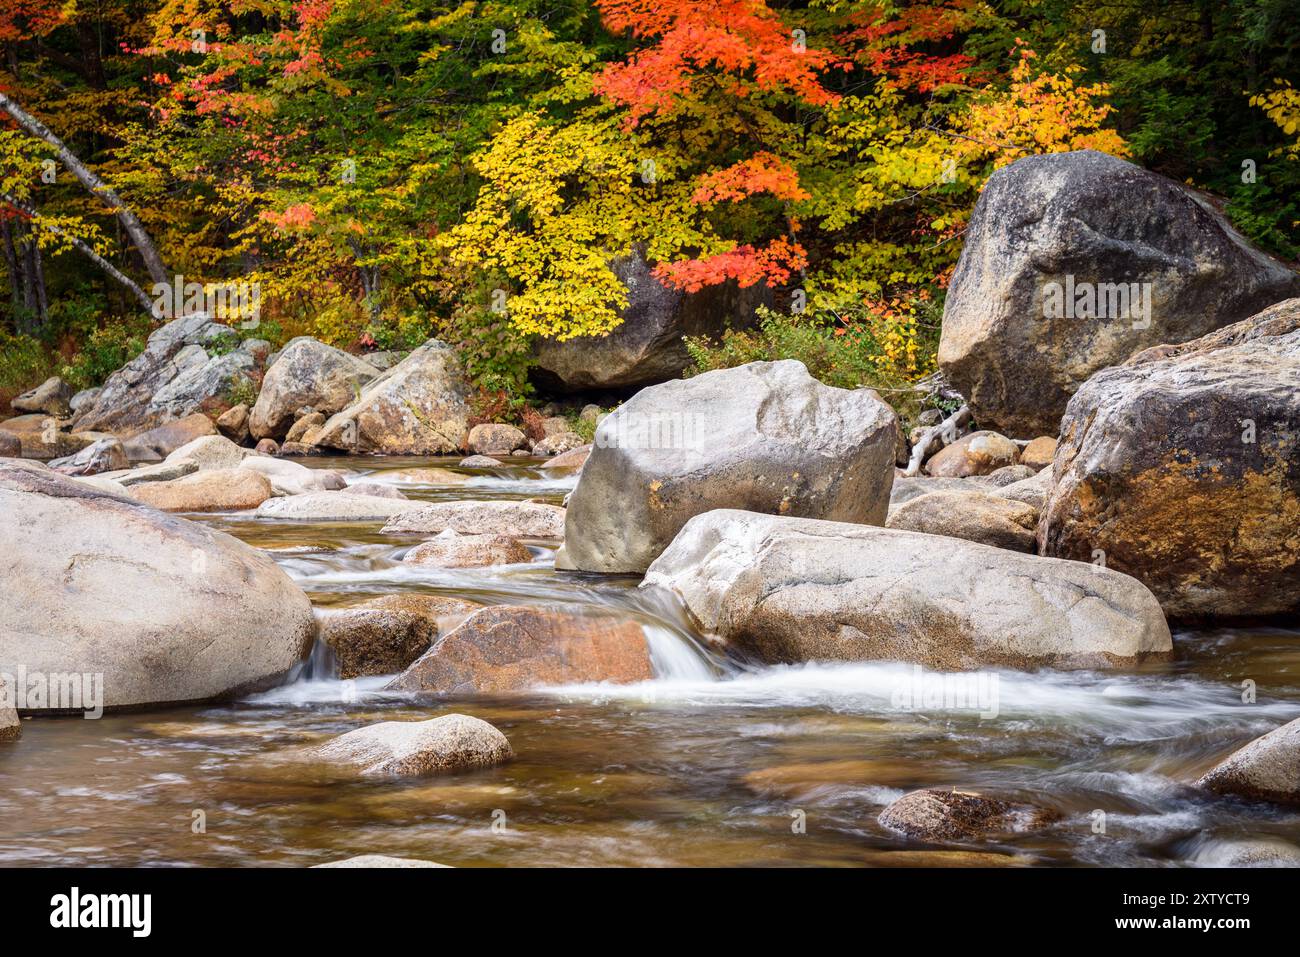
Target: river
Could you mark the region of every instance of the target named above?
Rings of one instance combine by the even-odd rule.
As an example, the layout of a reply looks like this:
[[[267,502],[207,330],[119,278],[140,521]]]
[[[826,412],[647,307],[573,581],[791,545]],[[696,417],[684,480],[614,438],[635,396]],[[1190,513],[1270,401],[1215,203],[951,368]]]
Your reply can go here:
[[[1300,631],[1277,628],[1176,631],[1174,662],[1121,672],[982,672],[982,707],[899,697],[899,689],[932,687],[938,678],[897,663],[754,667],[704,647],[670,604],[638,592],[635,579],[554,572],[550,549],[535,545],[533,563],[486,569],[440,570],[402,565],[399,557],[421,537],[381,536],[378,523],[296,523],[229,514],[192,516],[271,552],[319,607],[339,607],[400,590],[444,594],[490,603],[529,602],[617,608],[643,622],[657,677],[639,685],[552,688],[512,697],[423,700],[383,692],[386,677],[339,682],[321,650],[284,686],[230,703],[151,712],[25,721],[21,740],[0,748],[0,862],[9,865],[305,866],[365,853],[421,858],[458,866],[686,865],[741,866],[1093,865],[1170,866],[1215,862],[1226,842],[1243,838],[1300,841],[1300,813],[1203,796],[1187,785],[1232,747],[1295,717],[1300,708]],[[381,720],[425,718],[456,711],[482,717],[506,733],[518,757],[502,767],[449,777],[341,783],[267,760],[265,756]],[[880,808],[912,788],[950,785],[1029,799],[1062,812],[1048,829],[971,847],[942,848],[904,839],[877,824]],[[455,466],[456,459],[338,458],[306,459],[306,465],[348,469],[349,479],[398,483],[413,499],[562,498],[575,480],[524,465],[494,472],[462,469],[469,483],[430,485],[400,481],[406,467]],[[1254,682],[1257,702],[1242,701],[1246,680]]]

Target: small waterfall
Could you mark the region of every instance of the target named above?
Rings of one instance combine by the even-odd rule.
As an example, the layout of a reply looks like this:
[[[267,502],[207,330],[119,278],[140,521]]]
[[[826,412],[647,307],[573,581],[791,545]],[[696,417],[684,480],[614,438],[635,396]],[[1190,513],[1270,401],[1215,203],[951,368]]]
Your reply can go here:
[[[698,644],[664,624],[655,623],[642,626],[649,647],[652,667],[657,680],[699,682],[716,680],[718,675]]]

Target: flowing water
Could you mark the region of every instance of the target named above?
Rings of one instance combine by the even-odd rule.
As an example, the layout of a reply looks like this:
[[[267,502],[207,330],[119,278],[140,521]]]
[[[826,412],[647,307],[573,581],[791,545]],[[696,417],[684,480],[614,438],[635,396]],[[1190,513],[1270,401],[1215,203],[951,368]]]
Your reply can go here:
[[[536,545],[533,563],[485,569],[441,570],[402,565],[399,558],[419,537],[381,536],[378,524],[263,521],[231,514],[196,517],[270,552],[320,607],[338,607],[401,590],[459,596],[486,603],[521,602],[618,609],[643,623],[657,676],[641,685],[553,687],[524,696],[423,699],[383,692],[387,677],[340,682],[319,653],[285,686],[228,704],[103,717],[26,720],[20,741],[0,747],[0,865],[309,865],[365,853],[424,858],[452,865],[1125,865],[1170,866],[1215,862],[1228,842],[1245,838],[1300,842],[1300,813],[1202,796],[1187,784],[1232,748],[1300,714],[1300,630],[1226,629],[1176,633],[1177,660],[1127,672],[984,672],[940,694],[942,677],[896,663],[755,667],[732,661],[697,640],[671,604],[637,591],[635,578],[555,573],[550,549]],[[339,783],[267,761],[267,756],[381,720],[426,718],[455,711],[482,717],[506,733],[518,757],[503,767],[448,777]],[[938,847],[904,839],[876,822],[880,808],[909,789],[951,785],[1034,800],[1062,814],[1048,829],[969,847]],[[409,481],[405,468],[453,465],[455,460],[334,458],[308,464],[349,470],[349,479],[398,483],[413,499],[536,498],[559,502],[575,480],[526,466]],[[1254,681],[1256,703],[1243,703],[1243,682]]]

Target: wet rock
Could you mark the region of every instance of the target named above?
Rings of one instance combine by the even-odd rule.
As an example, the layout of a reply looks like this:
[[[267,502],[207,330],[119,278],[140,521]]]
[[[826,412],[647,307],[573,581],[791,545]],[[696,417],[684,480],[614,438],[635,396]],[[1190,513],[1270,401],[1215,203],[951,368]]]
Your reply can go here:
[[[691,517],[716,508],[746,508],[763,512],[876,524],[884,523],[892,480],[897,419],[892,410],[866,390],[849,391],[827,387],[810,376],[800,362],[754,362],[644,389],[600,423],[594,445],[570,499],[565,538],[565,561],[575,569],[606,572],[643,572]]]
[[[344,868],[385,869],[404,868],[447,868],[447,865],[421,859],[403,858],[374,854],[367,854],[327,863],[312,866],[316,869]]]
[[[321,449],[314,445],[310,445],[304,442],[294,442],[286,440],[279,448],[278,455],[282,457],[307,457],[321,454]]]
[[[550,470],[555,469],[581,469],[590,455],[593,445],[586,444],[561,453],[542,464],[542,468]]]
[[[247,441],[250,435],[248,424],[250,410],[247,404],[240,403],[227,410],[216,419],[215,424],[219,432],[238,444],[242,444]]]
[[[1216,841],[1207,845],[1196,855],[1195,862],[1198,866],[1219,868],[1300,867],[1300,848],[1283,840],[1274,838]]]
[[[636,250],[629,257],[615,261],[612,269],[627,288],[628,306],[621,312],[621,323],[608,335],[575,337],[564,341],[541,340],[536,347],[537,367],[535,377],[550,391],[580,392],[590,390],[644,386],[679,378],[691,363],[682,338],[688,336],[720,337],[726,329],[752,326],[757,305],[771,305],[773,294],[762,282],[741,290],[733,281],[689,294],[666,286],[653,277],[653,265]]]
[[[470,480],[471,476],[447,468],[433,467],[414,467],[403,469],[385,471],[384,477],[390,480],[405,483],[424,485],[441,486],[448,485],[455,486],[464,485]]]
[[[319,613],[320,638],[333,650],[341,679],[399,673],[422,655],[438,635],[437,623],[423,615],[397,610],[361,607]]]
[[[347,493],[340,491],[329,491],[293,495],[268,500],[258,507],[257,518],[271,518],[301,521],[369,521],[374,522],[387,521],[395,516],[421,508],[423,503],[381,497]]]
[[[966,398],[978,423],[1017,436],[1054,435],[1069,398],[1090,376],[1151,346],[1188,341],[1251,315],[1273,303],[1300,294],[1300,277],[1285,265],[1250,247],[1209,204],[1180,184],[1116,158],[1091,150],[1027,157],[996,171],[986,184],[969,223],[962,253],[948,290],[938,360],[948,380]],[[1095,291],[1102,305],[1047,318],[1044,304],[1054,282],[1063,294],[1070,282],[1076,306],[1085,291]],[[1118,300],[1119,285],[1147,284],[1149,314],[1135,308],[1125,315]]]
[[[646,573],[641,587],[676,594],[701,630],[764,662],[902,660],[952,671],[987,666],[1085,668],[1108,667],[1168,656],[1172,646],[1169,631],[1154,596],[1136,580],[1111,570],[1078,562],[1054,561],[948,537],[854,524],[788,518],[721,509],[693,518]]]
[[[31,413],[43,413],[57,417],[67,417],[71,411],[70,401],[73,396],[73,389],[61,378],[53,375],[38,386],[18,396],[11,401],[12,408],[17,411]]]
[[[1001,834],[1037,830],[1060,818],[1056,812],[1039,806],[996,799],[973,792],[934,788],[910,792],[886,807],[878,817],[882,826],[914,838],[935,842],[966,842]]]
[[[125,449],[118,439],[112,437],[101,439],[82,449],[74,455],[49,462],[51,468],[64,474],[83,476],[124,469],[128,468],[130,464]]]
[[[423,657],[387,686],[390,690],[434,692],[444,694],[517,692],[538,686],[593,682],[630,683],[653,678],[648,646],[642,629],[634,622],[601,615],[579,615],[550,609],[508,605],[488,607],[470,616],[465,622],[441,638]]]
[[[886,524],[888,528],[942,535],[1016,551],[1031,552],[1035,550],[1035,530],[1039,511],[1030,505],[993,495],[986,491],[969,490],[965,491],[938,491],[915,498],[891,511]]]
[[[316,437],[317,445],[360,453],[397,454],[444,454],[461,450],[469,430],[469,389],[454,351],[441,341],[429,340],[399,363],[383,373],[366,386],[357,400],[330,418]]]
[[[457,501],[428,504],[412,503],[416,508],[397,515],[384,526],[383,533],[423,533],[438,534],[448,529],[461,534],[494,534],[524,539],[556,539],[564,536],[565,509],[557,506],[513,501]]]
[[[256,508],[273,495],[271,483],[264,475],[243,468],[223,469],[205,469],[175,480],[139,483],[131,486],[129,494],[137,500],[166,512],[242,511]]]
[[[1067,408],[1054,468],[1054,485],[1039,528],[1040,551],[1048,555],[1091,562],[1100,551],[1107,566],[1137,577],[1155,593],[1169,616],[1248,616],[1295,613],[1300,604],[1300,299],[1293,299],[1196,341],[1151,349],[1122,365],[1099,372],[1083,386]]]
[[[1216,793],[1285,804],[1300,804],[1300,719],[1296,719],[1250,742],[1230,755],[1205,774],[1196,784]]]
[[[490,468],[499,467],[504,464],[495,458],[489,456],[476,454],[463,459],[457,464],[461,467],[472,468]]]
[[[326,416],[338,412],[356,400],[362,388],[378,376],[380,371],[365,361],[310,337],[298,337],[288,343],[267,370],[249,420],[250,433],[256,438],[282,438],[294,423],[298,409],[307,405],[322,415],[318,424],[323,423]]]
[[[461,714],[450,714],[424,721],[378,723],[343,734],[317,749],[315,753],[319,758],[353,769],[361,776],[412,776],[463,771],[489,767],[508,761],[514,755],[509,743],[501,732],[485,721]]]
[[[511,451],[525,442],[524,433],[514,426],[503,424],[481,424],[473,427],[470,431],[467,444],[469,450],[481,456],[509,455]]]
[[[400,592],[365,601],[352,607],[358,609],[374,609],[398,611],[421,616],[436,624],[440,631],[447,631],[459,624],[466,617],[481,608],[481,604],[463,599],[417,592]]]
[[[132,462],[154,462],[166,458],[174,451],[200,437],[218,434],[218,430],[209,417],[202,413],[195,413],[145,431],[125,440],[123,444]]]
[[[449,529],[428,541],[424,542],[411,549],[403,559],[404,563],[419,565],[453,568],[483,567],[492,565],[531,562],[532,555],[528,548],[513,538],[504,535],[484,534],[463,535]]]
[[[20,662],[31,672],[102,674],[103,703],[110,708],[206,701],[273,686],[305,656],[316,631],[309,600],[270,557],[231,537],[119,495],[106,494],[52,471],[14,468],[0,462],[0,566],[0,671],[11,673]]]
[[[584,439],[578,434],[574,432],[564,432],[547,436],[532,445],[532,454],[536,456],[556,456],[582,447],[586,444]]]
[[[325,415],[319,412],[311,412],[296,420],[285,435],[282,447],[294,443],[312,444],[305,441],[305,438],[312,429],[318,428],[324,424],[326,419]]]
[[[1000,434],[988,431],[973,432],[950,444],[928,459],[926,469],[931,476],[950,478],[963,478],[971,476],[985,476],[1003,467],[1016,464],[1019,459],[1019,450],[1015,443]]]
[[[1051,467],[1057,447],[1057,439],[1051,436],[1041,436],[1032,440],[1021,450],[1020,459],[1020,464],[1038,470]]]

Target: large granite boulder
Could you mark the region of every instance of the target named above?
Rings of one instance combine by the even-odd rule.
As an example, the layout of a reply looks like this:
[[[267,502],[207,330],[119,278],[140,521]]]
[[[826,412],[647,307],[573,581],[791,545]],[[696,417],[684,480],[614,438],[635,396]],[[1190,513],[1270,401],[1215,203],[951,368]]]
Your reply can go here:
[[[463,449],[469,429],[469,389],[453,349],[438,340],[430,340],[365,386],[358,399],[331,417],[314,437],[315,445],[352,452],[386,454],[445,454]]]
[[[1300,299],[1293,299],[1193,342],[1153,349],[1092,377],[1068,405],[1054,467],[1054,484],[1037,533],[1042,554],[1105,564],[1142,580],[1173,616],[1254,616],[1300,611]]]
[[[500,605],[478,611],[440,639],[424,655],[387,686],[389,690],[460,694],[516,692],[539,686],[594,682],[627,683],[648,680],[653,677],[648,645],[642,628],[633,621],[600,614],[577,614],[541,607]]]
[[[564,341],[543,338],[536,347],[536,380],[550,391],[575,392],[599,389],[616,389],[645,386],[678,378],[691,363],[682,337],[719,337],[726,329],[752,327],[758,305],[773,305],[773,293],[762,283],[742,289],[734,281],[687,293],[667,286],[653,276],[653,267],[637,252],[613,264],[614,271],[627,288],[628,304],[622,311],[622,323],[606,336],[572,338]]]
[[[819,383],[797,360],[752,363],[646,388],[601,422],[591,454],[570,497],[565,527],[564,565],[585,571],[643,573],[691,517],[720,507],[879,525],[885,521],[893,475],[898,420],[891,408],[868,390],[845,391]]]
[[[976,206],[946,299],[938,361],[947,378],[968,400],[978,425],[1021,438],[1056,433],[1069,398],[1093,373],[1157,344],[1185,342],[1251,315],[1273,303],[1300,294],[1300,276],[1285,265],[1250,247],[1209,204],[1180,184],[1106,154],[1087,150],[1026,157],[992,174]]]
[[[119,495],[102,492],[52,471],[0,462],[0,618],[0,672],[14,673],[19,664],[29,673],[102,675],[103,706],[121,708],[213,700],[275,685],[305,657],[315,637],[311,602],[270,557],[234,538]]]
[[[357,400],[362,388],[378,376],[380,371],[359,358],[307,336],[290,340],[267,371],[248,421],[248,429],[254,438],[284,438],[300,408],[307,407],[325,415],[332,415]]]
[[[946,670],[964,670],[988,666],[1024,668],[1096,668],[1130,664],[1171,653],[1170,633],[1155,597],[1137,580],[1105,568],[1075,562],[1051,560],[947,537],[861,525],[781,517],[719,509],[693,518],[647,572],[641,588],[664,590],[679,599],[700,629],[754,658],[771,663],[817,660],[903,660]]]
[[[238,379],[245,377],[257,366],[253,349],[241,347],[226,352],[217,346],[230,343],[235,333],[228,327],[199,315],[171,321],[151,333],[145,351],[111,375],[90,403],[79,408],[72,423],[75,430],[103,430],[125,435],[142,431],[196,413],[205,400],[226,395]]]

